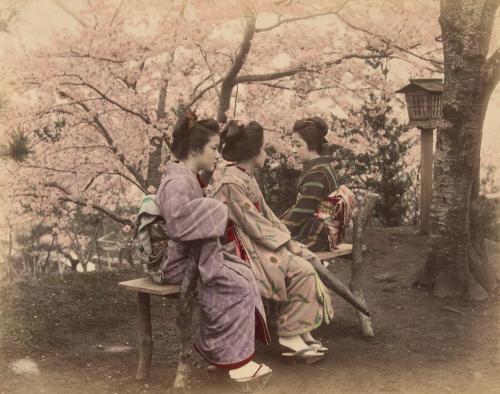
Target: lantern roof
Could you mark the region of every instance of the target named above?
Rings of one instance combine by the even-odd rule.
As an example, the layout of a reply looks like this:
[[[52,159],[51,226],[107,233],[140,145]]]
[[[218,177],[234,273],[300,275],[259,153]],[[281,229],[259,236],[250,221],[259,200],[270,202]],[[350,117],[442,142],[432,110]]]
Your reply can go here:
[[[443,79],[439,78],[428,78],[426,79],[410,79],[410,83],[397,91],[395,93],[405,93],[415,91],[421,89],[433,93],[443,93]]]

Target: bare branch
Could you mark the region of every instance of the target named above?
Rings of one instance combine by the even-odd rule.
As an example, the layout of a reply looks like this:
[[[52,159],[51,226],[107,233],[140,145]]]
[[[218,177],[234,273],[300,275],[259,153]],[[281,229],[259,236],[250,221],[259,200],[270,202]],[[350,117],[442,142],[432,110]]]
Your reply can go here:
[[[9,26],[13,19],[17,14],[17,11],[14,9],[13,8],[10,12],[8,17],[6,18],[0,18],[0,32],[10,33]]]
[[[208,58],[206,53],[200,45],[197,45],[201,53],[206,65],[208,69],[210,74],[209,77],[210,77],[212,81],[218,97],[220,97],[220,93],[218,87],[218,86],[216,83],[215,76],[213,70],[208,61]]]
[[[59,6],[62,10],[75,19],[82,27],[87,28],[88,28],[88,26],[82,19],[78,17],[79,16],[63,4],[61,0],[53,0],[55,4]]]
[[[191,107],[198,101],[203,97],[206,92],[214,88],[216,84],[217,85],[220,84],[223,80],[221,77],[219,80],[203,89],[197,94],[191,97],[191,101],[187,104],[185,105],[185,109],[189,109]]]
[[[349,27],[354,30],[359,31],[379,39],[383,43],[400,51],[408,54],[416,58],[429,62],[435,66],[439,67],[441,70],[444,65],[444,63],[428,57],[420,55],[410,50],[410,48],[405,48],[398,45],[394,42],[380,35],[369,30],[355,25],[348,21],[343,17],[337,13],[337,17],[345,24]]]
[[[299,21],[311,19],[317,17],[337,14],[347,3],[347,1],[337,9],[338,10],[322,12],[301,17],[297,17],[285,19],[281,20],[281,15],[278,16],[278,21],[273,25],[269,26],[265,28],[256,29],[255,32],[256,33],[266,32],[274,29],[282,25]]]
[[[106,57],[94,56],[89,53],[84,53],[84,54],[77,52],[72,49],[71,49],[69,54],[61,53],[52,55],[49,57],[60,58],[84,58],[111,63],[116,64],[122,65],[122,64],[126,63],[126,60],[116,59],[114,59]],[[40,56],[38,57],[42,57],[44,56]]]
[[[119,13],[119,12],[125,1],[126,0],[122,0],[118,6],[117,7],[110,22],[110,26],[112,26],[115,20]]]
[[[312,72],[314,71],[301,66],[299,67],[287,70],[272,73],[262,74],[244,75],[240,76],[235,79],[235,83],[248,83],[268,81],[278,79],[285,77],[292,76],[298,73],[303,72]]]

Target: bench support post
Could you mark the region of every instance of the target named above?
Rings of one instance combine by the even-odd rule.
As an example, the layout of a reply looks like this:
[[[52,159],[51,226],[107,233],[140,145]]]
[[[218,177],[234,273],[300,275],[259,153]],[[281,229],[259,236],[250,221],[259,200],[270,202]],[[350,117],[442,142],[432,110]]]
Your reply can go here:
[[[174,385],[174,389],[182,391],[188,391],[191,377],[191,366],[193,358],[192,343],[192,321],[194,293],[198,277],[198,263],[200,252],[200,246],[193,243],[190,254],[190,258],[186,268],[185,275],[181,284],[178,302],[178,311],[176,321],[177,336],[179,344],[179,356],[177,370]]]
[[[364,267],[362,258],[363,248],[363,232],[364,228],[372,214],[377,196],[371,192],[362,203],[353,219],[353,252],[351,270],[351,279],[349,287],[352,292],[366,308],[367,306],[362,289],[362,284],[364,273]],[[374,337],[373,327],[371,318],[356,310],[356,314],[358,318],[362,335],[366,337]]]
[[[139,380],[150,379],[150,374],[153,347],[150,302],[150,294],[141,292],[137,292],[138,331],[139,362],[137,370],[136,377]]]

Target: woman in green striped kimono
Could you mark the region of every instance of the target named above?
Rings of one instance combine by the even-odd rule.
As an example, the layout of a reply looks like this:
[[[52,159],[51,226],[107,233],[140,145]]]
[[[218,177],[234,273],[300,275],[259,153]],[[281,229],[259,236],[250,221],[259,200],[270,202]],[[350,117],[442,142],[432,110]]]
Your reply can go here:
[[[320,251],[326,251],[330,249],[327,226],[324,221],[318,219],[315,214],[319,205],[333,192],[340,187],[332,165],[333,158],[329,156],[322,156],[324,146],[327,142],[325,137],[329,129],[323,119],[316,117],[312,117],[295,122],[292,135],[292,151],[296,162],[303,165],[303,172],[298,182],[298,194],[296,202],[282,217],[282,221],[287,227],[295,240],[307,246],[308,249],[315,252]]]

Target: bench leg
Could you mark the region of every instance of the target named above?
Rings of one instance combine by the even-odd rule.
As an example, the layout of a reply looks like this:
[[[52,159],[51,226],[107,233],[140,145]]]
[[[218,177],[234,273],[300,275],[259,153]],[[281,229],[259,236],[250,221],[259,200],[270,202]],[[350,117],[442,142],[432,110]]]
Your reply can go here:
[[[179,345],[179,356],[177,369],[174,384],[174,388],[184,391],[189,390],[191,367],[193,357],[192,336],[192,318],[193,312],[192,295],[188,295],[187,299],[180,298],[178,306],[178,312],[176,320],[176,325],[177,337]]]
[[[150,372],[153,347],[151,318],[150,301],[150,294],[139,292],[137,293],[138,329],[139,364],[137,369],[136,378],[139,380],[150,379]]]
[[[194,292],[198,276],[197,266],[200,253],[200,245],[194,244],[190,252],[190,260],[187,266],[184,279],[181,284],[180,292],[178,300],[177,308],[176,328],[179,345],[179,354],[178,365],[174,385],[174,390],[185,392],[189,390],[191,370],[191,366],[193,357],[192,336],[192,323]]]
[[[363,282],[365,268],[363,262],[363,231],[369,217],[371,217],[375,202],[375,196],[370,196],[364,204],[359,210],[357,215],[353,219],[353,247],[351,271],[350,291],[359,299],[362,305],[366,308],[367,304],[362,289],[362,280]],[[356,310],[361,332],[364,337],[374,337],[374,332],[371,318]]]

